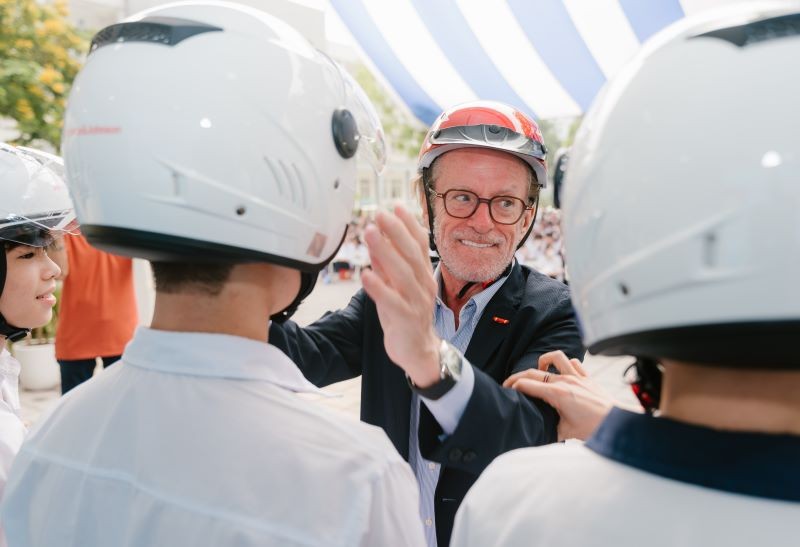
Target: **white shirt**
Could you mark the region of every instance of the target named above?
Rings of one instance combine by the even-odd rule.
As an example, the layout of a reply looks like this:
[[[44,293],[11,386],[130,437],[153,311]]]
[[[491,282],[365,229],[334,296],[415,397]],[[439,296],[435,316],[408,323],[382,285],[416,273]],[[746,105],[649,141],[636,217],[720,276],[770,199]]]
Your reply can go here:
[[[10,544],[21,547],[32,545],[89,547],[178,546],[286,546],[423,545],[424,541],[418,518],[418,491],[411,470],[394,449],[382,430],[359,422],[297,396],[296,392],[318,392],[283,353],[269,344],[220,334],[174,333],[140,328],[118,362],[91,381],[70,392],[46,421],[35,428],[23,446],[11,474],[2,510]]]
[[[0,355],[0,497],[2,497],[12,463],[27,433],[27,429],[20,418],[20,404],[18,386],[19,382],[20,364],[16,361],[4,347]],[[2,525],[0,523],[0,547],[6,546],[4,538]]]
[[[796,457],[800,439],[776,438],[766,435],[723,433],[685,425],[674,422],[664,424],[675,432],[653,440],[632,429],[615,431],[612,441],[617,445],[610,451],[590,449],[590,445],[609,442],[597,434],[585,445],[578,441],[516,450],[500,456],[489,466],[469,492],[457,514],[451,546],[578,546],[591,545],[624,547],[798,545],[800,526],[800,502],[705,487],[689,480],[738,488],[772,489],[774,494],[800,500]],[[651,420],[668,421],[644,416],[637,418],[650,431]],[[774,462],[775,473],[764,467],[768,461]],[[663,475],[685,475],[680,481]],[[720,443],[713,436],[729,437]],[[642,468],[658,469],[658,474]]]

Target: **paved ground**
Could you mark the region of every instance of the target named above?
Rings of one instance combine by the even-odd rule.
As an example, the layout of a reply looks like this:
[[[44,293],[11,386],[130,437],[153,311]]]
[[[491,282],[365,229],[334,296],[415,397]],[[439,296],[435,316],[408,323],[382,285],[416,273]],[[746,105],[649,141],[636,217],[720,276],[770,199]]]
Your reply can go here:
[[[301,324],[307,324],[315,320],[329,310],[335,310],[346,305],[352,295],[360,286],[357,281],[338,281],[328,284],[318,284],[313,293],[298,311],[294,319]],[[628,358],[611,358],[588,355],[584,363],[588,373],[593,376],[607,389],[618,398],[635,402],[629,388],[622,380],[623,371],[632,360]],[[355,379],[330,386],[325,390],[339,397],[320,399],[324,404],[357,418],[359,414],[360,390],[360,379]],[[23,419],[30,424],[35,423],[43,413],[55,403],[61,392],[56,390],[34,392],[26,391],[21,392]]]

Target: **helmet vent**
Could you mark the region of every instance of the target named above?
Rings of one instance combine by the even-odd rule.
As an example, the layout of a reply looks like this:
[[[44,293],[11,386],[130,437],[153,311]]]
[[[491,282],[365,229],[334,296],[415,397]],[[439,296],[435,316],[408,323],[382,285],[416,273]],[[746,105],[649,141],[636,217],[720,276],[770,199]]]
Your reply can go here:
[[[222,28],[194,21],[165,17],[151,17],[139,21],[114,24],[103,29],[94,36],[90,47],[89,54],[106,45],[122,42],[147,42],[169,46],[173,46],[191,37],[201,33],[222,31]]]
[[[307,205],[306,188],[302,177],[296,165],[292,163],[292,169],[294,173],[299,195],[299,202],[303,209],[307,209]]]
[[[703,239],[703,262],[706,267],[711,268],[715,267],[717,264],[717,238],[715,233],[707,233]]]
[[[181,196],[183,192],[183,185],[182,178],[180,173],[172,169],[172,173],[173,191],[175,196]]]
[[[280,160],[275,161],[264,155],[264,160],[268,167],[271,173],[276,186],[278,195],[287,200],[299,208],[303,209],[307,209],[307,194],[305,182],[300,172],[295,164],[287,164]]]
[[[772,18],[764,19],[739,26],[720,29],[702,34],[697,37],[711,37],[721,39],[740,47],[744,47],[765,41],[796,36],[800,33],[800,14],[791,14]]]
[[[290,194],[289,198],[293,204],[298,204],[298,194],[297,189],[290,170],[283,162],[279,160],[279,165],[286,181]]]
[[[278,170],[271,159],[266,156],[262,157],[270,170],[276,185],[279,196],[283,196],[285,192],[283,182]]]

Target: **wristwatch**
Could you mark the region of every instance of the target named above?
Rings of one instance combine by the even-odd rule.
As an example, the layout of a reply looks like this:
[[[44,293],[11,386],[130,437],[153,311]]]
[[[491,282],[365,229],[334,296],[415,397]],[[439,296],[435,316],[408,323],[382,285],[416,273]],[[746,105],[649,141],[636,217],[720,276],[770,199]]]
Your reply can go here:
[[[440,378],[439,381],[430,386],[423,388],[416,386],[407,374],[406,378],[412,391],[423,397],[432,400],[437,400],[443,396],[452,389],[459,380],[461,376],[463,358],[460,352],[446,340],[442,340],[439,349]]]

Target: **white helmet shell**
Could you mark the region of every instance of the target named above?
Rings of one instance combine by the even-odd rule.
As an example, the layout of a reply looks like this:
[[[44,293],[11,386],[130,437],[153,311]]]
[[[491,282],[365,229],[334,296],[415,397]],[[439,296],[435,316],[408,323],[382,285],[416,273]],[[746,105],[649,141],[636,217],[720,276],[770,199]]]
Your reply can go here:
[[[54,236],[68,231],[77,230],[73,206],[66,185],[63,180],[63,163],[59,157],[33,149],[13,146],[0,142],[0,181],[2,185],[2,195],[0,195],[0,239],[37,247],[47,246]]]
[[[98,32],[85,66],[73,86],[66,115],[63,148],[70,185],[84,233],[94,245],[122,254],[157,260],[223,261],[269,261],[307,271],[317,271],[334,255],[344,235],[352,210],[356,179],[356,150],[379,171],[384,160],[382,129],[373,108],[355,82],[288,25],[260,11],[233,4],[211,3],[171,4],[146,11]]]
[[[564,194],[564,229],[573,298],[589,351],[657,358],[664,357],[702,363],[739,364],[761,362],[766,366],[797,366],[800,333],[800,151],[798,143],[800,79],[792,68],[800,57],[800,10],[782,7],[728,11],[700,21],[687,20],[657,36],[625,71],[602,92],[584,121],[572,149]]]

